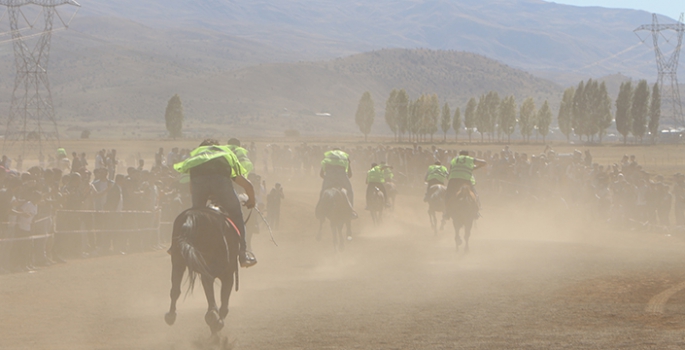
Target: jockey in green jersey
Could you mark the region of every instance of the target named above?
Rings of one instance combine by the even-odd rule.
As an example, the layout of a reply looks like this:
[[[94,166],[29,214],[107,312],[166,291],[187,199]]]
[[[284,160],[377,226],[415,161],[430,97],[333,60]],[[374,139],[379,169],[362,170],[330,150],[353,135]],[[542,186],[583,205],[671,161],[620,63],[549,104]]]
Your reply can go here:
[[[205,208],[210,197],[212,202],[220,207],[222,211],[235,225],[240,236],[240,245],[239,260],[242,267],[250,267],[257,263],[252,254],[246,254],[245,226],[239,201],[233,187],[233,182],[244,188],[248,198],[244,206],[252,209],[255,205],[255,197],[253,185],[244,177],[247,173],[238,160],[234,153],[226,146],[220,146],[216,140],[206,139],[194,150],[190,152],[190,157],[181,162],[174,164],[174,169],[181,173],[190,173],[190,186],[193,208]],[[173,242],[170,250],[176,249]]]
[[[473,192],[477,195],[475,188],[475,179],[473,175],[473,170],[486,166],[487,164],[484,160],[471,157],[468,151],[460,151],[458,157],[456,157],[450,162],[450,166],[447,189],[445,196],[446,206],[446,214],[449,215],[451,199],[457,192],[463,184],[468,184]]]
[[[368,210],[368,204],[370,196],[373,194],[374,188],[378,188],[382,192],[384,196],[386,206],[389,206],[387,192],[384,184],[386,180],[385,170],[391,168],[386,165],[379,165],[375,163],[371,163],[371,169],[367,171],[367,175],[366,182],[367,183],[366,198],[367,203],[366,210]]]
[[[449,175],[448,171],[446,167],[442,165],[440,161],[436,161],[433,165],[430,165],[424,179],[427,185],[426,192],[424,198],[424,202],[426,202],[430,195],[430,188],[434,185],[439,184],[444,185]]]

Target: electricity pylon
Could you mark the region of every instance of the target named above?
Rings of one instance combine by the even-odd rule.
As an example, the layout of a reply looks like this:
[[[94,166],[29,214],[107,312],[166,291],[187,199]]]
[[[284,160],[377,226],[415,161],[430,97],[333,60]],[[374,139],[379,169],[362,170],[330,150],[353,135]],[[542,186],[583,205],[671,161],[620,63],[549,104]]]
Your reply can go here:
[[[685,118],[680,97],[677,76],[678,63],[679,57],[685,25],[683,22],[683,14],[681,14],[678,22],[674,24],[662,24],[658,23],[657,14],[652,14],[652,24],[647,25],[643,25],[634,30],[634,32],[643,31],[650,31],[652,35],[653,44],[655,52],[658,71],[658,82],[662,98],[666,97],[671,100],[673,111],[673,120],[676,125],[681,126],[685,126]],[[659,46],[659,38],[662,32],[668,30],[674,31],[677,38],[677,43],[674,51],[667,55],[663,53]],[[670,91],[665,91],[663,85],[666,78],[670,83]]]
[[[3,153],[13,149],[16,143],[20,143],[20,149],[16,151],[23,155],[29,153],[42,153],[45,147],[59,147],[59,137],[48,76],[48,69],[51,35],[53,31],[53,21],[56,16],[63,25],[63,29],[67,28],[76,13],[66,23],[55,7],[62,5],[72,5],[81,7],[75,0],[0,0],[0,6],[6,6],[4,14],[8,15],[10,28],[11,40],[14,51],[16,73],[10,108],[4,135]],[[38,16],[33,20],[29,20],[29,11],[25,11],[30,5],[39,6]],[[37,38],[35,44],[29,45],[30,38]],[[32,31],[31,35],[21,35],[27,31]]]

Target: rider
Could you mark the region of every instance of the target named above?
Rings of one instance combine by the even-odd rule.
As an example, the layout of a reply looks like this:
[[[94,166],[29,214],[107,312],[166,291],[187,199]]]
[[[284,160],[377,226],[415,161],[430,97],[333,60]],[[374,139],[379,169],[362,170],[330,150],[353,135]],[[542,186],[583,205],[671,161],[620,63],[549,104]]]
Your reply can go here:
[[[389,206],[388,200],[388,196],[384,185],[385,181],[385,170],[390,167],[386,165],[379,165],[376,163],[371,163],[371,169],[367,171],[367,176],[366,181],[367,185],[366,196],[366,200],[367,204],[365,209],[369,210],[368,204],[370,196],[374,193],[374,188],[378,188],[382,192],[384,196],[386,206]]]
[[[249,158],[249,153],[247,149],[241,147],[241,143],[237,138],[232,138],[227,141],[227,146],[236,156],[241,166],[245,169],[246,173],[245,175],[249,174],[253,170],[254,166]]]
[[[427,184],[426,192],[424,198],[424,202],[427,202],[430,195],[430,188],[434,185],[439,184],[444,185],[449,175],[448,171],[446,167],[442,165],[440,161],[436,161],[433,165],[430,165],[426,174],[424,180]]]
[[[386,183],[392,183],[393,181],[394,175],[392,171],[393,166],[388,166],[385,162],[381,162],[380,165],[384,170],[383,169],[383,174],[385,182]]]
[[[348,154],[343,151],[340,148],[336,147],[331,150],[324,153],[324,158],[321,162],[321,166],[320,175],[323,179],[322,187],[320,193],[320,198],[326,189],[337,187],[342,188],[346,190],[350,206],[352,209],[354,203],[354,195],[351,184],[349,179],[352,177],[352,171]],[[357,214],[352,210],[353,216]]]
[[[486,161],[469,156],[469,151],[463,150],[459,152],[458,157],[453,158],[450,164],[449,179],[445,196],[446,209],[446,217],[449,217],[451,199],[463,184],[468,184],[478,200],[478,206],[480,209],[480,205],[475,188],[475,179],[473,175],[473,170],[483,167],[487,165]]]
[[[205,139],[196,150],[190,151],[190,157],[179,163],[174,164],[174,169],[180,173],[190,173],[190,183],[193,208],[203,208],[207,206],[207,201],[211,198],[214,203],[218,205],[239,231],[240,241],[239,259],[241,267],[250,267],[258,263],[253,254],[246,253],[245,226],[239,201],[233,187],[233,182],[244,188],[248,198],[244,206],[251,209],[255,206],[255,195],[253,186],[244,176],[246,172],[233,152],[226,146],[220,146],[217,140],[211,139]]]

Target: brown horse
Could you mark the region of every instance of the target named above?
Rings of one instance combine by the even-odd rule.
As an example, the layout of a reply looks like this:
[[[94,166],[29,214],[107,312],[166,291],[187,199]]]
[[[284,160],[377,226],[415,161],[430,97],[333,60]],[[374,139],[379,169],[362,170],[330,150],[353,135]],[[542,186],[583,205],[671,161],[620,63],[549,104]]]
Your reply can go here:
[[[165,321],[170,325],[174,324],[176,317],[176,303],[181,293],[181,284],[185,270],[187,269],[189,283],[188,292],[192,292],[197,277],[199,273],[208,304],[208,310],[205,316],[205,320],[214,335],[224,327],[224,320],[228,313],[228,302],[234,282],[238,291],[238,262],[239,238],[235,226],[219,211],[208,208],[195,209],[191,208],[178,215],[174,222],[172,237],[173,243],[170,251],[172,263],[172,271],[171,303],[169,311],[165,316]],[[217,308],[214,292],[214,281],[217,277],[221,281],[220,308]]]
[[[452,220],[455,233],[455,239],[457,252],[463,240],[460,237],[460,231],[461,227],[464,227],[465,252],[469,252],[469,240],[473,223],[478,214],[478,202],[475,194],[469,184],[462,184],[454,196],[450,198],[450,202],[446,204],[449,216]]]

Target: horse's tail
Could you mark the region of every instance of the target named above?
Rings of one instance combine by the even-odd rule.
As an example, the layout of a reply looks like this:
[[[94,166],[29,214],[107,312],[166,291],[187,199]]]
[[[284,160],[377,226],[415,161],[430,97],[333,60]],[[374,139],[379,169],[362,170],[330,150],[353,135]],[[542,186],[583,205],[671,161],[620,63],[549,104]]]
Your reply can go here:
[[[207,264],[205,260],[199,251],[193,244],[199,234],[198,226],[199,226],[198,220],[202,220],[202,214],[192,210],[188,210],[178,217],[174,225],[174,231],[178,231],[174,235],[177,239],[178,246],[182,256],[186,263],[188,271],[188,279],[189,283],[188,292],[192,292],[194,287],[197,274],[203,274],[211,277]]]

